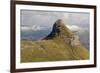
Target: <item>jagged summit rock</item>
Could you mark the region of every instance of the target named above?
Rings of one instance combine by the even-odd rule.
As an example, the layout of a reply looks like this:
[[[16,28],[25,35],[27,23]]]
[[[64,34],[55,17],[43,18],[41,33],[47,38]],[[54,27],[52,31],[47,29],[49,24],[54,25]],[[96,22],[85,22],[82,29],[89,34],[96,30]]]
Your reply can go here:
[[[56,23],[56,25],[60,26],[65,23],[64,22],[62,19],[58,19],[55,23]]]
[[[67,36],[68,37],[72,37],[73,34],[74,33],[70,31],[65,25],[63,20],[62,19],[58,19],[54,24],[51,32],[47,37],[44,38],[47,39],[48,39],[56,37],[63,35]]]

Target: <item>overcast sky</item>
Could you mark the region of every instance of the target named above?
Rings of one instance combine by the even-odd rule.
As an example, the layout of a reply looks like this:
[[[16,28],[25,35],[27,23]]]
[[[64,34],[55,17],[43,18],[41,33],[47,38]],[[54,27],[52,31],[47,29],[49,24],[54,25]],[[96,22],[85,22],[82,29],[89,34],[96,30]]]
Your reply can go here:
[[[54,24],[56,20],[61,19],[62,19],[67,27],[72,30],[78,30],[76,31],[81,30],[88,30],[89,28],[89,19],[90,21],[89,17],[90,17],[89,13],[82,13],[68,12],[60,12],[46,11],[41,11],[27,10],[21,10],[21,30],[43,30],[47,29],[45,30],[50,29],[51,31],[53,24]]]

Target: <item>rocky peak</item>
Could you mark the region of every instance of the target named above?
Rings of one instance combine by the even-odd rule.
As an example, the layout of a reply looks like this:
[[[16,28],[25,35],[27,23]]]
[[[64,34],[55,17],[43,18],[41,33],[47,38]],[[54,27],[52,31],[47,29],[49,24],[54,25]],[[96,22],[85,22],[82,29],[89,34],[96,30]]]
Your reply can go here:
[[[58,19],[55,23],[56,25],[60,26],[65,23],[64,22],[62,19]]]
[[[79,44],[79,40],[78,36],[77,36],[70,30],[66,27],[62,19],[58,19],[54,24],[51,32],[48,36],[43,39],[55,39],[57,36],[60,40],[61,39],[66,43],[72,45],[72,46],[77,45]]]
[[[47,39],[57,37],[63,35],[68,36],[66,37],[71,37],[73,34],[74,33],[70,31],[65,25],[63,20],[62,19],[58,19],[54,24],[51,32],[45,39]]]

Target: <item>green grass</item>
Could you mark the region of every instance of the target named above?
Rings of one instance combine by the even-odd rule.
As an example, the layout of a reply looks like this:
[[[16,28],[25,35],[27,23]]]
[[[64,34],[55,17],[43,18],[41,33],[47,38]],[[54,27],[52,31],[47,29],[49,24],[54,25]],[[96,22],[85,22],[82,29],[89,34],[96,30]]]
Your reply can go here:
[[[60,27],[59,28],[61,32],[61,34],[62,34],[70,38],[74,35],[74,33],[70,31],[67,27],[66,28],[64,24]]]
[[[65,44],[63,41],[63,40],[56,38],[57,39],[50,40],[46,40],[34,41],[22,40],[21,43],[21,62],[37,62],[50,61],[54,61],[69,60],[80,60],[89,59],[89,55],[87,54],[89,54],[87,50],[88,49],[86,49],[80,45],[78,46],[71,47],[69,44]]]

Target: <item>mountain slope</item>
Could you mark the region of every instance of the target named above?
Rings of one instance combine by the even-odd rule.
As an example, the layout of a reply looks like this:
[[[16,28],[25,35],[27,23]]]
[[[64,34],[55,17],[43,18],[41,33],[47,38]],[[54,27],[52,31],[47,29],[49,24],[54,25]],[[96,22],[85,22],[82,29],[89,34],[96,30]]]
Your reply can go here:
[[[21,62],[34,62],[49,61],[54,61],[69,60],[80,60],[89,59],[89,54],[87,49],[82,46],[79,40],[79,37],[72,32],[65,26],[63,21],[60,19],[58,20],[57,20],[54,24],[53,28],[50,34],[41,40],[36,41],[22,40],[21,43]]]

